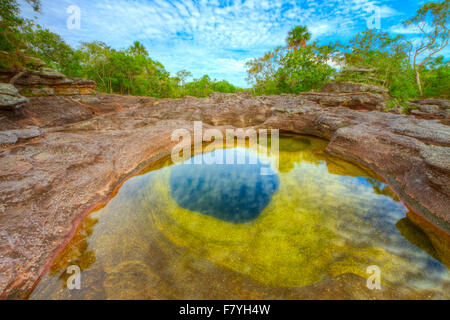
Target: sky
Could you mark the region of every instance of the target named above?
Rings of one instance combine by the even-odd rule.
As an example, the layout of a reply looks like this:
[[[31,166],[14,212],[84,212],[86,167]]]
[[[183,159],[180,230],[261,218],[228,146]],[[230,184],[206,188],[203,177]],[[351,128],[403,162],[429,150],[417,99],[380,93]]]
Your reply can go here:
[[[66,42],[76,48],[81,41],[87,42],[99,40],[116,49],[127,48],[136,40],[144,44],[152,58],[160,62],[173,74],[184,69],[192,72],[194,79],[206,74],[219,80],[224,79],[240,87],[247,88],[245,63],[253,58],[262,56],[266,52],[280,45],[284,45],[288,30],[297,25],[306,25],[312,34],[312,39],[322,44],[337,41],[348,41],[358,32],[371,28],[378,28],[393,34],[402,33],[411,38],[420,36],[415,28],[402,26],[402,22],[413,15],[425,1],[419,0],[222,0],[43,0],[41,13],[34,12],[24,0],[20,0],[23,17],[36,18],[38,23],[61,36]],[[79,8],[80,23],[78,28],[71,17],[77,11],[70,11],[71,5]],[[448,47],[443,55],[450,56]]]

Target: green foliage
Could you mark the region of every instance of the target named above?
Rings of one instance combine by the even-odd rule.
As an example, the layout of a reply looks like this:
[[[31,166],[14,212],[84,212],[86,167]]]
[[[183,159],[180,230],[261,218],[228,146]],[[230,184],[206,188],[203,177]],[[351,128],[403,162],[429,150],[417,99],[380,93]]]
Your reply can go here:
[[[185,94],[191,96],[201,97],[205,97],[209,96],[212,92],[235,93],[238,89],[234,86],[228,82],[224,80],[218,82],[215,80],[211,80],[208,75],[204,75],[201,79],[195,79],[185,85]]]
[[[56,69],[69,76],[74,77],[81,77],[83,74],[81,64],[81,56],[79,52],[75,51],[58,35],[49,31],[48,29],[44,29],[40,26],[31,26],[25,36],[27,43],[26,54],[32,56],[40,58],[43,61],[50,67]]]
[[[304,47],[306,46],[306,42],[310,40],[311,39],[311,35],[308,31],[307,27],[305,26],[296,26],[290,31],[289,32],[286,41],[290,48],[295,48]]]
[[[443,55],[430,60],[426,67],[421,71],[422,75],[422,79],[424,84],[423,91],[423,95],[426,97],[430,97],[443,98],[450,99],[450,65],[449,61],[445,61]]]
[[[30,21],[24,19],[19,16],[20,11],[19,6],[16,0],[0,0],[0,52],[4,52],[4,53],[0,62],[0,70],[4,70],[8,68],[12,68],[21,67],[22,63],[20,56],[14,53],[23,51],[26,47],[26,32],[29,31],[30,25]],[[40,0],[26,0],[33,6],[34,10],[38,11],[40,6]]]
[[[286,47],[279,47],[272,51],[266,53],[263,57],[255,59],[247,63],[248,82],[253,84],[253,90],[256,95],[265,95],[285,93],[296,93],[320,89],[322,85],[331,80],[376,84],[388,88],[391,98],[391,107],[407,107],[403,102],[421,96],[419,88],[416,83],[416,75],[414,67],[411,61],[412,44],[400,35],[393,37],[386,33],[379,31],[369,30],[359,33],[346,45],[335,43],[326,46],[300,44],[305,40],[310,38],[308,31],[303,27],[296,27],[289,34]],[[424,83],[423,97],[441,97],[448,98],[450,90],[450,79],[449,62],[440,57],[429,61],[420,68]],[[330,61],[340,66],[342,71],[338,72],[330,66]]]
[[[263,57],[247,62],[248,81],[253,84],[254,93],[257,95],[266,95],[286,93],[297,93],[312,90],[320,89],[326,82],[330,80],[335,71],[328,63],[336,52],[336,45],[331,45],[320,46],[316,43],[307,46],[303,40],[310,40],[310,35],[305,27],[296,27],[291,31],[287,40],[289,47],[279,47],[272,51],[266,53]]]
[[[403,36],[392,37],[387,33],[379,31],[368,30],[358,34],[350,41],[348,46],[341,46],[341,52],[338,59],[344,70],[337,77],[338,80],[371,83],[384,86],[388,88],[391,96],[402,101],[417,97],[418,93],[415,84],[414,71],[409,61],[409,52],[411,49],[410,43],[404,40]],[[348,70],[362,70],[360,69],[372,70],[369,72],[348,72]]]
[[[418,89],[421,95],[424,93],[422,88],[421,73],[424,69],[423,68],[432,58],[434,56],[441,51],[448,45],[450,37],[450,28],[448,27],[450,23],[450,0],[445,0],[441,2],[430,2],[426,3],[419,9],[414,17],[404,22],[405,25],[415,25],[422,34],[422,39],[420,43],[415,49],[413,57],[413,65],[416,75],[416,81]],[[421,62],[417,61],[420,59],[422,60]]]
[[[286,55],[282,57],[280,67],[276,75],[278,82],[278,87],[281,92],[294,93],[320,89],[330,78],[334,71],[332,67],[327,64],[327,54],[323,53],[327,51],[316,45],[309,45],[297,50],[288,51]]]
[[[132,46],[125,50],[116,50],[109,47],[105,44],[101,42],[92,42],[90,43],[83,43],[79,51],[83,68],[84,76],[97,82],[100,91],[114,93],[151,96],[161,98],[165,97],[178,98],[187,95],[202,97],[206,97],[211,93],[215,91],[220,92],[236,92],[237,88],[225,81],[213,81],[207,76],[188,82],[185,81],[193,75],[189,72],[185,70],[178,71],[175,77],[171,77],[162,64],[150,58],[147,51],[143,45],[136,41]]]

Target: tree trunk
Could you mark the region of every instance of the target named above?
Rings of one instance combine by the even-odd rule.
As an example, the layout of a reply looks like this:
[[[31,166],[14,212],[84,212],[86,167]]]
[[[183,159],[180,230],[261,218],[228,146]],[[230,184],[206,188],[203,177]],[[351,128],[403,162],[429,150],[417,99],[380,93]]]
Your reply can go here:
[[[418,69],[415,70],[416,74],[416,82],[418,86],[420,96],[422,97],[423,93],[422,92],[422,87],[421,83],[420,74]]]

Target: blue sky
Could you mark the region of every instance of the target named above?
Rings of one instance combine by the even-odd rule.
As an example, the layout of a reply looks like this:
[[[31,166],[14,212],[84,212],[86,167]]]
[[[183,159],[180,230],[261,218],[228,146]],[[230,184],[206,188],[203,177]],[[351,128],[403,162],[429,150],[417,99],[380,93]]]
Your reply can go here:
[[[402,27],[401,22],[413,15],[425,0],[222,0],[42,0],[42,13],[35,13],[24,0],[20,0],[23,16],[29,18],[37,17],[38,23],[60,35],[71,45],[75,47],[82,41],[100,40],[117,49],[126,48],[136,40],[141,41],[146,47],[152,58],[161,62],[169,72],[174,73],[183,69],[191,71],[196,78],[206,73],[214,78],[227,80],[240,87],[248,87],[246,81],[245,62],[254,57],[258,57],[275,47],[283,44],[289,29],[296,25],[307,25],[314,39],[322,43],[327,43],[338,40],[345,41],[351,38],[354,34],[367,28],[367,20],[376,12],[380,13],[380,29],[394,33],[404,33],[413,38],[418,36],[413,29]],[[77,5],[81,10],[81,26],[79,30],[68,29],[66,23],[69,16],[66,9],[72,5]],[[449,48],[443,53],[449,57]]]

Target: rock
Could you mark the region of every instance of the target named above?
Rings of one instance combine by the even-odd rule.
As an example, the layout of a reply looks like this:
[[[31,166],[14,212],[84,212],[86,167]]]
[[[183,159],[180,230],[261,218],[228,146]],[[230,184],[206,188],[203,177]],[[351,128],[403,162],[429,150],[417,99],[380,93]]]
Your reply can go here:
[[[36,127],[27,127],[27,128],[15,130],[4,131],[0,131],[0,145],[15,144],[20,139],[24,140],[41,136],[43,132],[40,128]]]
[[[41,136],[43,132],[40,128],[36,127],[27,127],[27,128],[16,130],[12,130],[11,132],[16,135],[19,139],[28,139],[37,137]]]
[[[23,56],[23,60],[25,65],[30,67],[39,68],[44,67],[45,65],[45,61],[44,63],[41,59],[34,57],[27,56]]]
[[[425,99],[423,100],[418,100],[407,102],[411,107],[416,109],[411,111],[411,114],[421,118],[430,119],[446,119],[450,119],[450,100],[440,99]]]
[[[70,79],[63,74],[56,70],[46,67],[44,63],[40,59],[26,56],[22,54],[18,54],[24,65],[33,68],[27,69],[22,68],[18,70],[14,69],[0,72],[0,82],[12,82],[16,87],[8,87],[4,83],[0,89],[0,106],[11,108],[22,104],[28,101],[20,95],[29,97],[64,96],[87,95],[95,95],[97,92],[97,84],[93,81],[77,78]],[[0,55],[9,55],[8,53],[1,51]]]
[[[17,97],[6,95],[0,95],[0,108],[13,108],[21,105],[29,101],[28,100],[28,99],[24,97]]]
[[[27,96],[39,97],[40,96],[54,96],[55,94],[55,90],[52,88],[40,88],[30,87],[32,88],[28,88],[22,89],[22,94],[23,94]]]
[[[0,153],[0,249],[0,298],[25,297],[33,287],[58,249],[67,242],[81,217],[107,198],[122,181],[145,166],[169,155],[175,143],[170,140],[173,130],[183,128],[193,131],[193,121],[203,121],[205,129],[214,127],[223,130],[230,127],[243,128],[247,127],[285,130],[293,133],[313,135],[330,141],[326,151],[373,169],[408,207],[423,219],[448,233],[450,229],[450,192],[448,186],[450,179],[449,157],[450,127],[436,120],[419,119],[413,116],[370,111],[382,106],[382,96],[370,93],[350,93],[342,94],[321,92],[290,95],[255,97],[240,94],[214,95],[208,98],[161,99],[101,94],[87,98],[83,96],[64,97],[60,96],[30,98],[20,117],[0,110],[1,126],[0,139],[8,144]],[[145,279],[156,281],[138,262],[119,266],[125,270],[134,270]],[[114,285],[127,286],[115,273],[108,275],[107,288],[113,297]],[[38,135],[37,126],[41,135],[31,141],[25,140]],[[132,287],[133,292],[139,293],[142,288]]]
[[[421,100],[416,100],[411,102],[413,103],[420,106],[427,106],[431,105],[433,106],[437,106],[441,109],[450,109],[450,100],[442,99],[425,99]]]
[[[411,114],[416,116],[420,118],[431,119],[450,119],[450,100],[440,99],[426,99],[422,100],[418,100],[406,102],[411,108],[415,108],[411,112]]]
[[[384,94],[388,94],[388,89],[384,87],[370,84],[357,83],[347,82],[329,82],[322,87],[322,92],[326,92],[349,93],[356,93],[367,92]]]
[[[439,112],[441,109],[440,110],[439,106],[433,105],[422,105],[421,104],[420,109],[421,112],[433,114]]]
[[[49,68],[42,67],[38,72],[36,72],[34,73],[40,76],[40,77],[54,79],[66,79],[66,76],[56,70]]]
[[[16,79],[14,83],[20,94],[29,97],[54,96],[91,95],[96,94],[97,86],[95,82],[93,81],[77,78],[72,79],[68,78],[59,72],[55,70],[47,68],[42,68],[38,71],[25,71],[20,77]],[[3,81],[9,82],[17,72],[10,71],[1,73],[0,78]]]
[[[368,73],[375,72],[375,70],[374,68],[364,67],[356,67],[348,66],[343,69],[343,72],[349,72],[364,73]]]
[[[6,108],[11,109],[24,104],[28,102],[28,99],[20,95],[18,91],[13,85],[6,83],[0,83],[0,108]]]
[[[0,83],[0,93],[1,95],[18,96],[19,94],[18,90],[12,84],[4,83]]]
[[[307,92],[305,93],[300,93],[301,96],[308,100],[313,101],[323,106],[328,107],[344,107],[361,110],[375,110],[382,111],[386,108],[386,104],[385,99],[382,95],[378,94],[370,93],[355,93],[311,92]]]
[[[34,57],[27,56],[21,53],[16,53],[13,55],[17,55],[19,59],[26,67],[30,67],[34,69],[37,69],[45,66],[45,62],[38,58]],[[9,53],[5,51],[0,51],[0,58],[5,60],[9,58]]]
[[[427,112],[430,110],[424,109],[426,111],[422,111],[422,109],[420,110],[413,110],[412,109],[411,114],[416,116],[420,118],[429,119],[450,119],[450,109],[446,110],[442,110],[431,112]],[[437,106],[432,106],[435,107]]]
[[[7,131],[8,132],[0,132],[0,146],[3,145],[13,144],[17,142],[18,140],[17,136],[12,133]]]

